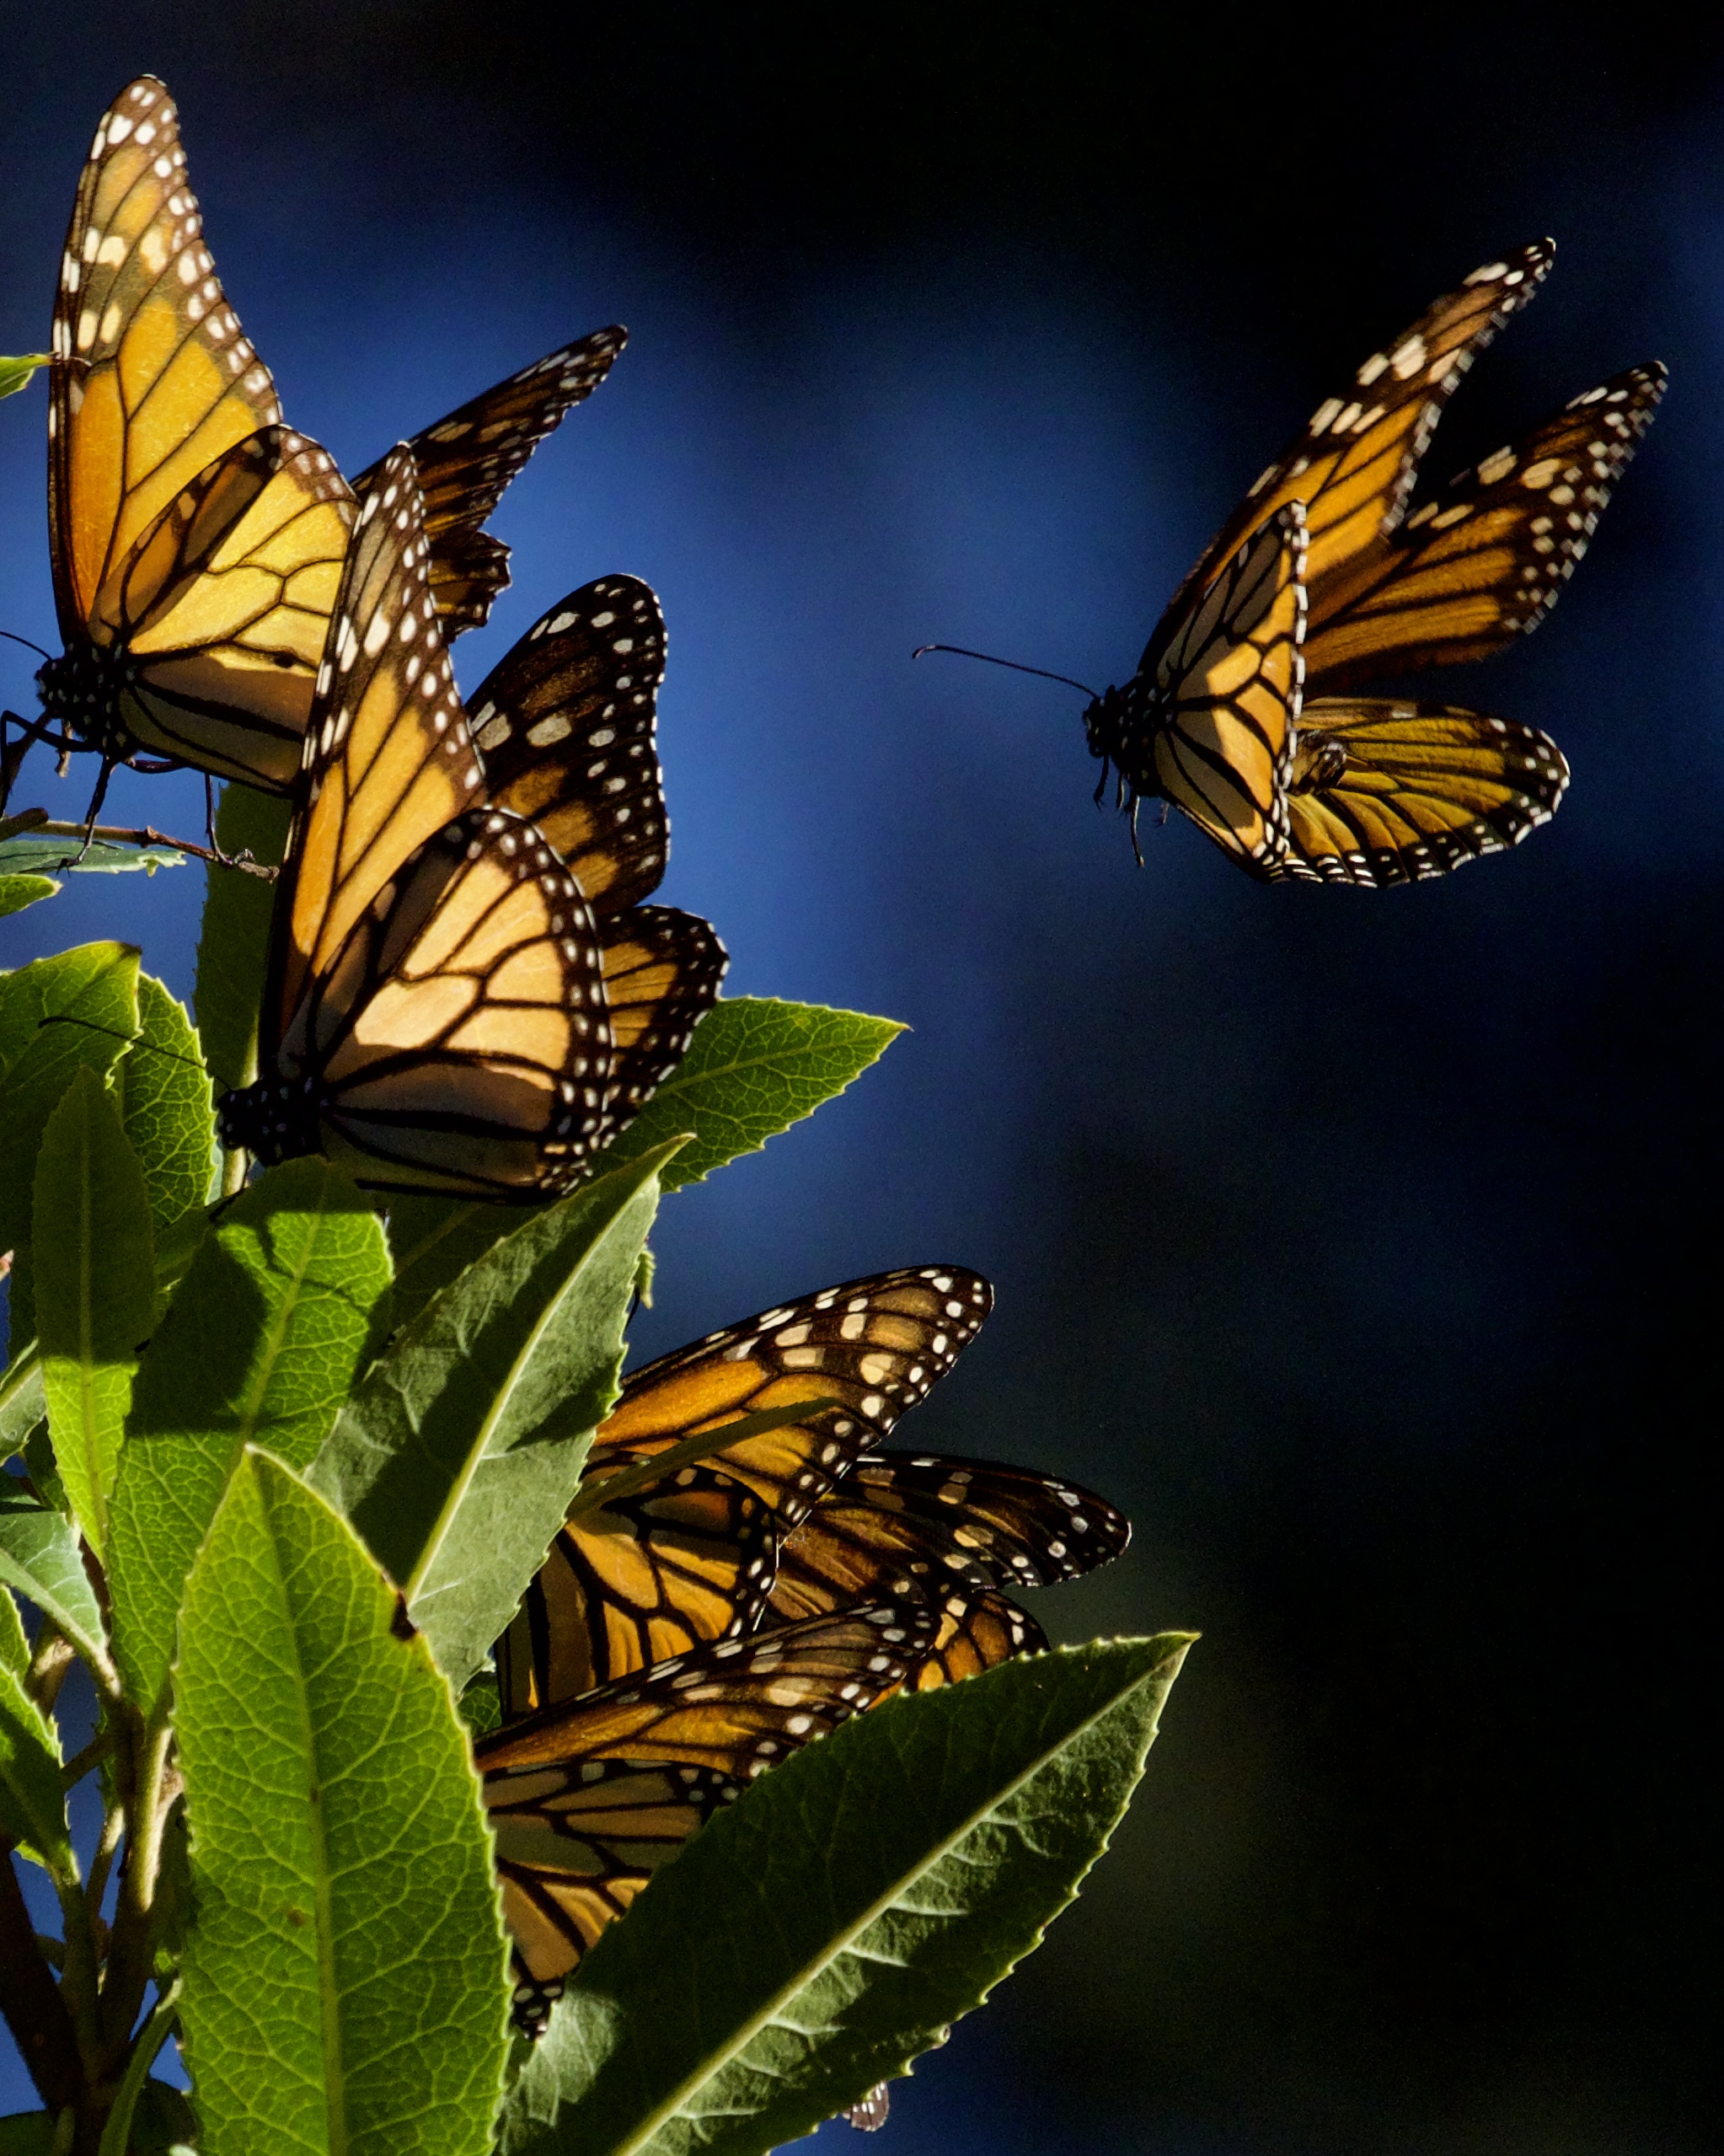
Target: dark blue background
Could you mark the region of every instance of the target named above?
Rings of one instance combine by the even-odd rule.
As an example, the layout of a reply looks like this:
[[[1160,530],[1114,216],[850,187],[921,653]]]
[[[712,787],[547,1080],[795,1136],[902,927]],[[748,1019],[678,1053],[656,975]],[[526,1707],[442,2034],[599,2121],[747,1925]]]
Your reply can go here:
[[[3,9],[8,128],[0,348],[40,345],[76,171],[106,98],[144,67],[174,88],[217,262],[288,409],[351,469],[499,374],[604,321],[629,324],[632,348],[504,502],[517,582],[457,664],[468,686],[563,589],[615,569],[655,584],[672,631],[661,735],[677,840],[664,897],[710,915],[734,953],[730,986],[894,1014],[914,1028],[842,1102],[665,1209],[651,1349],[843,1276],[940,1257],[980,1266],[1000,1291],[988,1334],[905,1438],[1063,1468],[1126,1504],[1138,1529],[1125,1563],[1036,1606],[1057,1638],[1186,1623],[1203,1630],[1119,1848],[1039,1958],[897,2093],[886,2150],[970,2152],[1690,2151],[1711,2142],[1717,1628],[1712,1603],[1718,1163],[1720,340],[1724,340],[1724,77],[1716,42],[1525,10],[1290,11],[1281,24],[1064,7],[561,10],[553,21],[501,5]],[[1252,475],[1358,360],[1480,260],[1544,230],[1561,243],[1545,292],[1470,378],[1431,455],[1440,479],[1612,371],[1657,356],[1674,374],[1666,407],[1555,619],[1525,648],[1431,689],[1550,729],[1575,770],[1561,816],[1518,853],[1408,892],[1258,889],[1175,818],[1135,869],[1123,829],[1093,810],[1075,696],[1052,685],[908,653],[930,636],[985,646],[1101,683],[1127,675],[1165,595]],[[93,935],[124,934],[185,995],[201,880],[87,877],[3,930],[5,963]],[[51,642],[39,387],[0,410],[0,625]],[[195,786],[127,780],[115,812],[193,829]],[[0,698],[30,709],[29,655],[0,646]],[[69,813],[83,792],[44,777],[20,791]]]

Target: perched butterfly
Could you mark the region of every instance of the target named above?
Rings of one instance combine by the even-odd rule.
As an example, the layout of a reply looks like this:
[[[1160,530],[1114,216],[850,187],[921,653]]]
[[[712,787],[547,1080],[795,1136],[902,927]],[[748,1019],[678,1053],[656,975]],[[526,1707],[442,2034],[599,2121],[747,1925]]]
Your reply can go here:
[[[630,1673],[666,1653],[747,1630],[761,1616],[772,1580],[745,1497],[765,1510],[772,1538],[789,1535],[860,1455],[875,1451],[904,1411],[924,1399],[978,1331],[993,1303],[988,1283],[961,1268],[904,1268],[822,1290],[718,1332],[634,1371],[592,1444],[587,1487],[727,1424],[822,1401],[839,1402],[746,1436],[664,1479],[630,1499],[572,1512],[496,1654],[504,1715],[519,1715]]]
[[[547,356],[486,390],[409,440],[426,502],[426,530],[431,550],[431,587],[446,640],[485,623],[496,597],[509,583],[507,546],[482,529],[505,491],[544,438],[602,383],[628,341],[624,329],[612,324]],[[353,491],[362,501],[379,476],[383,459],[352,480]]]
[[[144,753],[281,793],[292,791],[319,657],[355,510],[353,491],[319,445],[285,427],[270,373],[244,334],[217,276],[187,179],[176,109],[161,82],[142,76],[125,88],[99,124],[76,196],[56,305],[51,367],[49,511],[56,610],[64,652],[38,673],[46,723],[103,759],[92,822],[114,764]],[[525,369],[415,438],[431,507],[432,587],[452,634],[483,620],[506,578],[506,550],[479,529],[538,440],[602,379],[624,339],[608,328]]]
[[[1486,656],[1538,625],[1578,560],[1663,390],[1665,370],[1653,364],[1613,378],[1407,513],[1419,466],[1445,404],[1479,351],[1535,291],[1553,256],[1545,241],[1477,270],[1390,346],[1367,358],[1347,393],[1326,399],[1288,451],[1264,473],[1178,590],[1131,684],[1094,699],[1084,717],[1092,754],[1120,771],[1123,800],[1159,796],[1182,808],[1253,873],[1379,885],[1432,876],[1518,839],[1555,812],[1568,775],[1555,745],[1534,730],[1485,715],[1341,694],[1382,674]],[[1272,803],[1262,799],[1263,743],[1239,734],[1186,753],[1166,657],[1203,622],[1227,618],[1244,562],[1295,503],[1304,512],[1307,619],[1302,708]]]
[[[483,780],[437,626],[414,461],[404,446],[392,453],[363,507],[347,558],[305,742],[305,791],[294,820],[275,910],[260,1026],[259,1082],[222,1102],[223,1140],[269,1161],[313,1150],[349,1165],[367,1185],[490,1198],[543,1199],[579,1177],[602,1134],[613,1051],[597,931],[577,884],[531,823],[503,809],[478,807]]]
[[[284,791],[291,788],[352,517],[351,494],[325,452],[285,427],[272,380],[223,297],[186,181],[176,110],[160,82],[144,76],[124,89],[100,122],[77,192],[55,308],[50,375],[49,518],[56,604],[65,652],[38,673],[45,711],[110,767],[142,750]]]
[[[565,1977],[606,1924],[624,1912],[650,1877],[714,1811],[774,1762],[872,1704],[902,1681],[934,1644],[938,1620],[929,1604],[860,1606],[753,1638],[710,1644],[534,1714],[482,1740],[474,1747],[501,1877],[505,1917],[515,1946],[517,2019],[536,2033]]]
[[[859,1459],[784,1540],[770,1590],[770,1606],[776,1617],[794,1620],[859,1599],[1007,1584],[1034,1589],[1075,1578],[1121,1555],[1130,1539],[1130,1521],[1095,1494],[1034,1471],[986,1461],[900,1452],[878,1452]]]
[[[633,1113],[685,1052],[693,1027],[715,997],[728,958],[709,923],[684,911],[640,904],[661,881],[668,850],[668,826],[654,739],[656,692],[665,670],[665,627],[655,594],[638,578],[612,575],[580,587],[546,612],[485,678],[471,700],[471,726],[485,766],[489,803],[529,818],[571,870],[599,923],[615,1056],[605,1106],[611,1113]]]

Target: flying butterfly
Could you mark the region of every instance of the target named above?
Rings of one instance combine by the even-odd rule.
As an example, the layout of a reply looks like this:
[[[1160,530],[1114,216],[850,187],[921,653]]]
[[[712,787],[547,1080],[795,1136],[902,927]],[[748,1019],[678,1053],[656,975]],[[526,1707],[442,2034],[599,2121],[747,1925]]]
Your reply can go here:
[[[874,1703],[902,1682],[931,1648],[939,1626],[929,1604],[863,1606],[754,1638],[713,1644],[544,1710],[482,1740],[475,1747],[515,1957],[517,2019],[532,2034],[540,2030],[564,1979],[606,1925],[624,1912],[652,1874],[715,1810],[773,1763]]]
[[[654,740],[656,693],[665,672],[664,619],[651,587],[631,576],[608,576],[578,588],[547,611],[487,676],[470,701],[471,724],[485,771],[489,802],[530,819],[570,867],[599,922],[615,1052],[607,1111],[631,1115],[685,1052],[693,1027],[715,1000],[728,961],[720,941],[704,919],[677,909],[640,904],[661,882],[668,853],[668,824]]]
[[[1604,383],[1408,513],[1418,470],[1443,408],[1476,355],[1539,286],[1555,251],[1543,240],[1480,268],[1392,343],[1368,357],[1346,392],[1326,398],[1288,450],[1264,472],[1178,588],[1131,682],[1091,697],[1084,717],[1090,752],[1120,774],[1116,796],[1135,813],[1141,799],[1159,797],[1181,808],[1253,875],[1376,886],[1432,876],[1518,840],[1555,813],[1566,783],[1566,765],[1547,736],[1513,721],[1443,706],[1361,700],[1344,692],[1383,674],[1486,656],[1538,625],[1577,561],[1663,390],[1665,370],[1649,363]],[[1274,796],[1265,802],[1266,742],[1255,728],[1189,743],[1190,705],[1175,695],[1169,664],[1203,624],[1227,613],[1253,547],[1267,547],[1278,520],[1298,507],[1305,521],[1304,684],[1284,752],[1273,759]]]
[[[496,1654],[504,1715],[522,1715],[642,1668],[667,1651],[748,1630],[762,1615],[772,1580],[745,1498],[764,1510],[773,1542],[792,1532],[860,1456],[875,1451],[905,1411],[924,1398],[977,1333],[993,1304],[989,1284],[964,1268],[926,1265],[866,1277],[783,1304],[663,1357],[633,1373],[593,1442],[586,1485]],[[699,1467],[674,1469],[627,1499],[593,1504],[608,1478],[747,1418],[747,1434],[703,1456]]]
[[[55,594],[63,652],[38,673],[45,720],[25,732],[99,754],[104,762],[90,814],[93,823],[114,764],[147,754],[285,794],[294,786],[315,674],[354,513],[354,495],[324,450],[285,426],[270,373],[244,334],[217,278],[186,175],[176,109],[163,84],[147,75],[127,85],[100,121],[76,195],[56,303],[51,365],[49,507]],[[535,363],[415,437],[432,504],[433,588],[453,633],[483,620],[506,577],[506,549],[479,530],[504,487],[549,430],[603,378],[625,338],[612,327]]]
[[[349,1166],[367,1186],[520,1201],[551,1196],[583,1173],[603,1133],[612,1052],[597,931],[577,883],[532,824],[505,810],[481,807],[483,780],[438,630],[414,460],[404,445],[392,453],[361,512],[342,576],[304,744],[304,781],[274,910],[260,1035],[260,1081],[222,1103],[223,1140],[268,1161],[314,1150]]]

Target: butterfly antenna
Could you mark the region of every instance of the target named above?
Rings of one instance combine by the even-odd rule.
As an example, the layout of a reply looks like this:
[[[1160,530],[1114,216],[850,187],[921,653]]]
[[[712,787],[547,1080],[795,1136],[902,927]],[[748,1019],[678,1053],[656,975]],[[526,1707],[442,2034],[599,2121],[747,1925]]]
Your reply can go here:
[[[940,643],[931,643],[917,648],[912,654],[913,660],[931,652],[941,652],[970,657],[1042,678],[1052,679],[1078,689],[1094,701],[1099,694],[1079,680],[1067,676],[971,649]]]
[[[46,660],[51,659],[52,655],[31,640],[12,632],[0,630],[0,637],[19,643],[37,652]]]

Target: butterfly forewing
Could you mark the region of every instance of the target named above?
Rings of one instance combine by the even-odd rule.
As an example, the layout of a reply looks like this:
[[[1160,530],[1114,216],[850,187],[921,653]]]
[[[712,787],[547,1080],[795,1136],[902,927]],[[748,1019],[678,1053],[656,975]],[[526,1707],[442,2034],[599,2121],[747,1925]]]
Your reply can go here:
[[[1446,402],[1475,357],[1511,314],[1529,301],[1555,258],[1552,243],[1542,239],[1475,270],[1458,289],[1437,300],[1399,339],[1368,357],[1345,392],[1325,399],[1302,433],[1259,478],[1175,596],[1176,607],[1191,590],[1202,590],[1223,561],[1280,507],[1298,499],[1306,508],[1314,605],[1325,579],[1376,536],[1392,528],[1402,513],[1421,457]]]
[[[771,1508],[786,1532],[860,1453],[875,1448],[904,1411],[923,1399],[974,1337],[992,1305],[987,1281],[961,1268],[929,1266],[870,1276],[781,1306],[665,1357],[630,1375],[618,1404],[597,1432],[592,1460],[600,1472],[650,1457],[694,1435],[747,1415],[827,1397],[841,1402],[709,1455],[708,1465],[744,1483]]]
[[[618,911],[647,896],[661,881],[666,861],[667,827],[654,739],[656,694],[665,668],[665,628],[655,594],[638,578],[603,577],[570,593],[547,612],[488,676],[472,700],[472,723],[493,801],[533,818],[568,862],[592,904],[602,914]]]
[[[613,324],[550,354],[462,405],[410,441],[426,502],[426,529],[431,545],[430,582],[446,639],[484,624],[499,593],[507,586],[509,549],[480,528],[540,442],[602,383],[626,342],[626,331]],[[354,491],[363,498],[383,469],[381,460],[354,480]]]
[[[1130,780],[1153,761],[1154,789],[1181,808],[1223,848],[1249,864],[1261,865],[1277,858],[1287,838],[1283,786],[1295,740],[1304,677],[1302,651],[1305,624],[1304,514],[1295,502],[1278,511],[1266,528],[1246,542],[1187,614],[1170,623],[1146,655],[1142,725],[1148,739],[1124,741],[1115,754]]]
[[[244,437],[281,417],[272,382],[228,307],[202,237],[202,217],[187,182],[176,109],[163,83],[146,75],[123,89],[99,125],[76,196],[55,310],[51,384],[51,517],[62,636],[69,641],[89,614],[104,578],[180,486]]]
[[[536,2034],[559,1983],[608,1923],[624,1912],[653,1873],[705,1819],[769,1766],[891,1692],[929,1655],[940,1630],[934,1611],[926,1605],[865,1608],[684,1655],[501,1731],[475,1747],[485,1807],[496,1836],[498,1866],[518,1978],[517,2020]]]
[[[704,1643],[752,1631],[771,1587],[777,1549],[776,1524],[763,1501],[736,1480],[703,1466],[691,1466],[629,1496],[576,1515],[561,1531],[497,1651],[499,1686],[506,1717],[513,1718],[623,1676]]]
[[[1077,1577],[1121,1555],[1129,1541],[1130,1522],[1095,1494],[1039,1472],[984,1460],[886,1451],[861,1457],[784,1541],[771,1596],[773,1610],[781,1617],[800,1617],[857,1599],[918,1591],[944,1594],[955,1585],[1041,1587]]]
[[[1290,848],[1275,872],[1279,876],[1375,888],[1438,876],[1473,858],[1515,845],[1554,814],[1568,782],[1567,767],[1556,745],[1540,732],[1514,721],[1453,708],[1396,700],[1321,698],[1308,702],[1288,802],[1291,821]]]
[[[411,856],[470,805],[482,779],[430,598],[420,505],[410,455],[398,447],[363,507],[351,542],[328,637],[304,749],[307,794],[278,904],[287,908],[292,945],[279,994],[283,1015],[297,1002],[307,973],[327,973],[356,925]]]
[[[1036,1620],[1004,1596],[992,1590],[948,1596],[940,1606],[940,1624],[933,1644],[905,1678],[903,1691],[927,1691],[961,1681],[1021,1655],[1045,1651],[1049,1642]]]
[[[1668,379],[1662,365],[1631,369],[1572,400],[1564,411],[1470,469],[1411,512],[1399,529],[1340,570],[1329,587],[1314,584],[1308,669],[1327,689],[1346,688],[1383,674],[1487,657],[1539,625],[1583,555],[1603,510],[1652,421]]]

